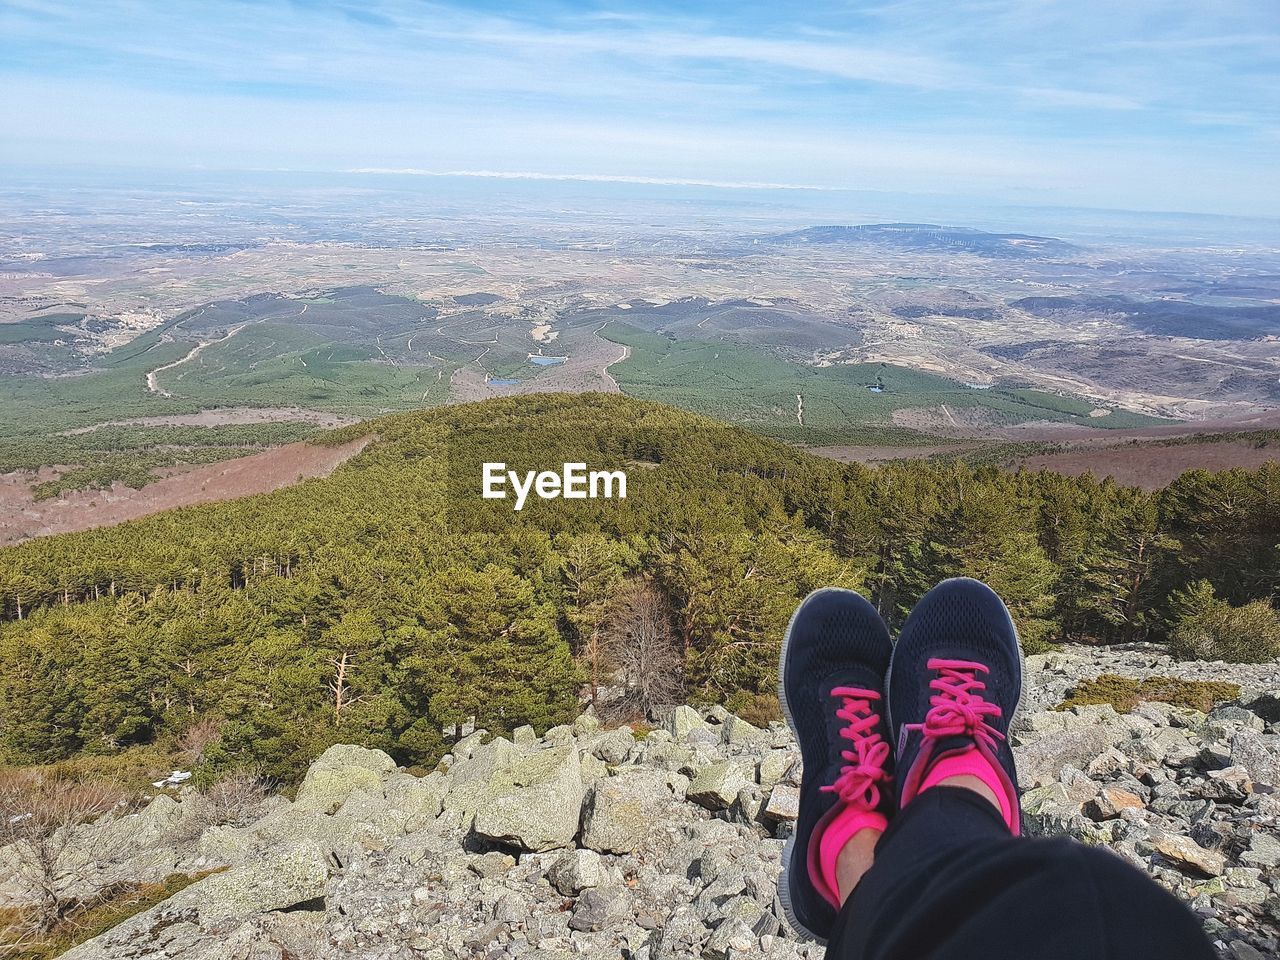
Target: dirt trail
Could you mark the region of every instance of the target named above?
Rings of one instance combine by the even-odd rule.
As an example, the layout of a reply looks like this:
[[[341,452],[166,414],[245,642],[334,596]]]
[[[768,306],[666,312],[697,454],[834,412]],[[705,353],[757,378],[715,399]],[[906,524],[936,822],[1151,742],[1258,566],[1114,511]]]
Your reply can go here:
[[[36,502],[29,489],[33,481],[30,471],[0,475],[0,547],[41,536],[113,525],[180,506],[228,500],[287,487],[303,479],[326,475],[364,448],[371,438],[360,438],[337,447],[294,443],[230,461],[197,466],[160,479],[138,490],[117,484],[107,491],[69,491],[58,498]],[[37,479],[49,479],[54,473],[43,469]]]
[[[156,375],[161,372],[178,367],[192,360],[206,348],[212,345],[224,342],[234,336],[249,324],[240,324],[229,331],[225,336],[212,340],[201,341],[184,356],[174,361],[157,367],[149,371],[146,376],[147,389],[152,393],[168,398],[172,398],[173,394],[159,386]]]
[[[623,345],[622,354],[617,358],[605,364],[601,371],[601,375],[611,386],[613,392],[623,392],[608,369],[614,365],[623,362],[630,356],[631,347]]]

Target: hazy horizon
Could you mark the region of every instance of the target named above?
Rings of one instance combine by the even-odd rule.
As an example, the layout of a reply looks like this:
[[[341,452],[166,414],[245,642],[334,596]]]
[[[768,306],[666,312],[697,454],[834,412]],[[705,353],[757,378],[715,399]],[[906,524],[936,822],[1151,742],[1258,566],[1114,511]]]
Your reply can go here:
[[[108,170],[261,171],[358,177],[372,187],[407,179],[470,178],[493,190],[511,183],[617,184],[706,190],[961,197],[1008,206],[1167,211],[1263,217],[1280,216],[1276,158],[1280,148],[1280,11],[1240,0],[1213,5],[1146,0],[1122,6],[1049,0],[990,0],[969,11],[926,0],[808,5],[802,13],[760,4],[511,3],[320,2],[134,3],[112,0],[86,7],[55,0],[0,1],[0,78],[7,88],[0,166],[51,172],[91,162]]]

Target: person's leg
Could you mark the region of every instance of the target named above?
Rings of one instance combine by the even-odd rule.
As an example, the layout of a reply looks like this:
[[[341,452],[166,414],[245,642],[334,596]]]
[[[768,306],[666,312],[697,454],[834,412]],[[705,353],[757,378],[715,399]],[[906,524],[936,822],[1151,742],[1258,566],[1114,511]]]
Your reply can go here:
[[[827,955],[832,960],[1099,960],[1151,957],[1163,960],[1211,960],[1214,954],[1191,911],[1146,876],[1113,854],[1068,840],[1013,838],[996,806],[973,791],[952,787],[932,787],[920,794],[891,824],[877,848],[874,862],[842,909],[831,934]]]
[[[876,848],[874,861],[845,903],[835,926],[828,955],[843,960],[941,960],[1006,957],[1022,960],[1079,960],[1114,956],[1211,957],[1211,950],[1190,912],[1141,873],[1109,854],[1068,841],[1018,840],[1020,814],[1015,763],[1005,737],[1021,696],[1021,653],[1014,624],[1002,601],[983,583],[960,578],[941,583],[916,605],[900,635],[886,682],[898,775],[899,812]],[[1117,899],[1131,906],[1136,918],[1125,921],[1110,905]]]
[[[822,589],[807,597],[794,614],[783,642],[780,667],[780,699],[803,756],[799,819],[784,851],[779,894],[790,925],[800,934],[824,941],[829,934],[842,900],[871,865],[875,846],[893,811],[892,751],[885,735],[883,684],[892,648],[887,630],[874,608],[858,594],[840,589]]]

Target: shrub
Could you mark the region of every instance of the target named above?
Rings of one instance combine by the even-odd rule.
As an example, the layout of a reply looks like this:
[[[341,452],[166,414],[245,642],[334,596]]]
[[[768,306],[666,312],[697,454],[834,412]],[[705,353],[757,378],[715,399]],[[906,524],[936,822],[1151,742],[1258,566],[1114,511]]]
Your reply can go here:
[[[42,935],[52,932],[75,909],[93,905],[110,891],[110,883],[102,879],[97,865],[119,853],[127,841],[118,833],[86,826],[125,807],[125,794],[113,782],[59,779],[41,771],[25,770],[5,774],[0,781],[0,846],[8,848],[13,883],[23,890],[32,907],[27,921],[32,931]]]
[[[269,791],[268,781],[245,771],[232,771],[201,792],[206,804],[201,805],[197,825],[202,830],[206,827],[228,825],[238,827],[246,826],[261,817]]]
[[[1140,681],[1132,678],[1109,674],[1103,674],[1092,680],[1085,681],[1069,692],[1068,697],[1055,708],[1062,711],[1077,706],[1109,704],[1122,713],[1130,711],[1140,702],[1157,701],[1206,713],[1219,704],[1237,699],[1240,694],[1240,687],[1232,683],[1212,681],[1197,681],[1161,676],[1150,677]]]
[[[172,874],[161,883],[123,885],[95,904],[75,909],[53,930],[46,934],[39,933],[32,916],[14,908],[0,908],[0,956],[10,960],[48,960],[61,955],[71,948],[109,931],[119,924],[167,899],[191,884],[215,871],[208,871],[194,875]]]
[[[1280,617],[1267,600],[1260,600],[1236,607],[1218,599],[1208,581],[1200,581],[1175,595],[1173,602],[1177,614],[1170,635],[1171,649],[1175,656],[1184,659],[1203,659],[1242,663],[1261,663],[1280,657]]]
[[[726,702],[725,707],[747,722],[758,727],[767,727],[770,722],[782,719],[781,705],[777,695],[770,693],[758,693],[740,692],[731,696]]]
[[[148,790],[151,783],[167,775],[184,761],[158,745],[132,746],[113,754],[80,754],[74,757],[31,769],[37,770],[55,780],[90,781],[109,781],[128,792]]]

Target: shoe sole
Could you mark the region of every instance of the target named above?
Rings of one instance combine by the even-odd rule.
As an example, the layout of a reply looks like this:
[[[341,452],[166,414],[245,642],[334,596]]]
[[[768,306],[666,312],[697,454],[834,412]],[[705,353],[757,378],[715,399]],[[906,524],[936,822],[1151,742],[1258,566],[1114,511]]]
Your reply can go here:
[[[1021,714],[1028,687],[1028,681],[1025,665],[1025,657],[1022,651],[1019,633],[1010,613],[1002,599],[1001,604],[1006,620],[1014,638],[1018,661],[1020,682],[1018,697],[1011,712],[1008,727],[1010,733]],[[890,690],[898,645],[895,639],[885,682],[886,690]],[[896,737],[892,713],[892,702],[886,698],[886,714],[890,732],[895,738],[894,748],[896,753]],[[989,586],[973,578],[957,577],[942,581],[938,586],[953,580],[978,583],[990,591]]]
[[[787,924],[798,937],[816,942],[825,946],[827,941],[798,920],[791,900],[789,879],[796,836],[794,831],[784,844],[782,855],[782,871],[779,879],[777,891]],[[800,738],[786,695],[784,670],[794,625],[800,612],[810,599],[827,593],[850,594],[865,598],[853,591],[835,587],[824,587],[813,591],[798,605],[789,622],[784,635],[779,657],[778,684],[778,696],[784,716],[798,747]]]

